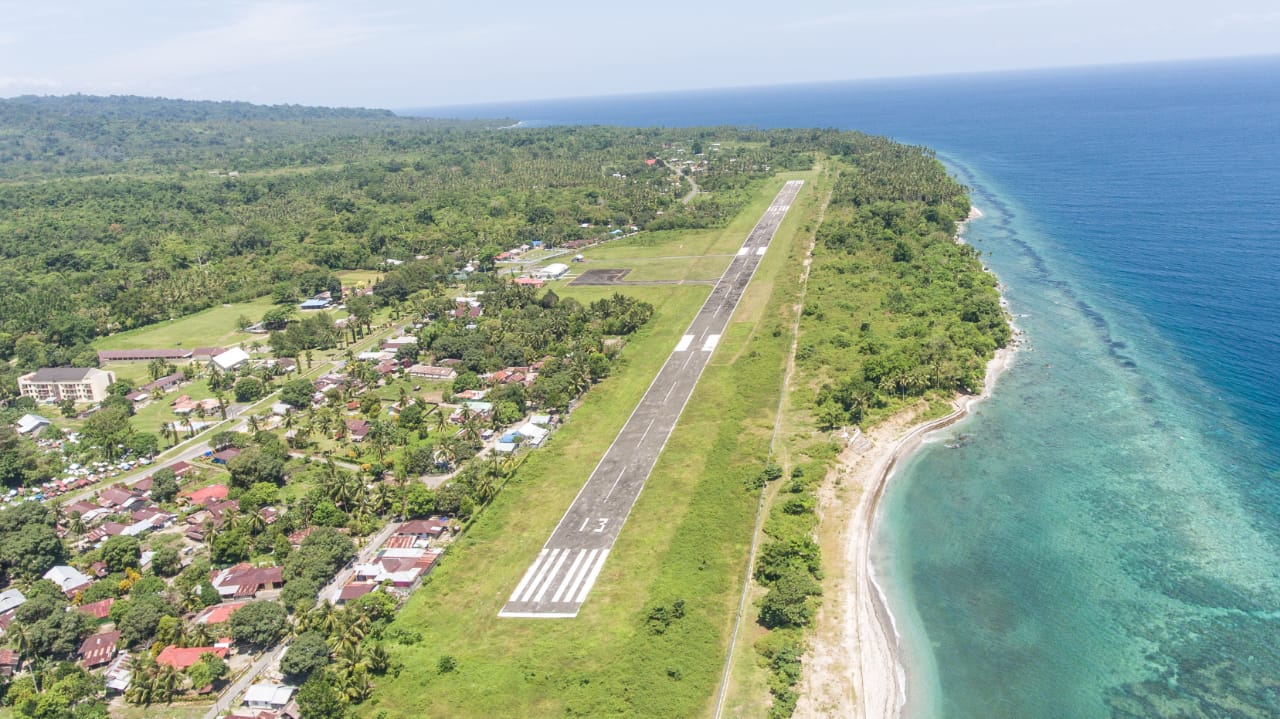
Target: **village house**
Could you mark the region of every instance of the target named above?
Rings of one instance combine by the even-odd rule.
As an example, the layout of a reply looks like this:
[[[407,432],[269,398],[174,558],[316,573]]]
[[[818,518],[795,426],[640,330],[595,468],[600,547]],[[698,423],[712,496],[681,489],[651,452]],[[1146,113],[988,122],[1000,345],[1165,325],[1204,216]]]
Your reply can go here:
[[[99,621],[103,621],[109,617],[110,609],[116,600],[112,598],[105,599],[79,606],[77,610]]]
[[[146,503],[139,495],[120,487],[110,487],[101,491],[98,496],[98,504],[102,507],[120,511],[131,510],[142,506]]]
[[[198,662],[201,656],[208,653],[224,659],[228,653],[228,648],[219,646],[190,647],[180,648],[173,645],[167,645],[156,657],[156,664],[170,666],[180,671],[185,671]]]
[[[430,571],[442,551],[423,548],[383,548],[371,562],[356,565],[354,569],[354,581],[376,584],[387,583],[394,588],[402,590],[409,590],[414,587],[420,578]]]
[[[110,631],[92,635],[85,639],[77,652],[81,665],[88,669],[108,664],[115,656],[120,635],[120,631]]]
[[[348,438],[354,442],[362,442],[368,434],[371,428],[369,422],[357,419],[355,420],[346,420],[345,423]]]
[[[86,589],[92,584],[92,580],[75,568],[63,564],[49,569],[42,577],[51,581],[55,584],[69,597],[80,591]]]
[[[412,520],[402,523],[388,540],[388,545],[394,542],[403,546],[406,539],[408,547],[427,547],[430,541],[439,539],[448,529],[448,521],[441,517],[433,517],[429,519]]]
[[[250,686],[246,691],[243,704],[251,710],[260,710],[279,711],[284,709],[290,702],[297,687],[267,683],[261,683]]]
[[[210,362],[223,372],[232,371],[249,361],[250,357],[248,353],[243,349],[239,347],[233,347],[215,355]]]
[[[20,665],[20,656],[18,652],[12,649],[0,649],[0,676],[7,677],[11,677],[17,670]]]
[[[152,394],[158,391],[169,391],[179,386],[185,379],[185,372],[177,372],[172,374],[165,376],[136,388],[141,392]]]
[[[345,586],[341,589],[335,603],[341,607],[369,593],[378,587],[376,583],[352,583]]]
[[[223,484],[215,484],[181,494],[193,505],[209,505],[227,498],[229,491],[228,485]]]
[[[24,435],[32,435],[38,432],[42,429],[51,425],[51,421],[41,416],[33,414],[24,414],[17,422],[15,426],[18,433]]]
[[[121,693],[127,689],[131,681],[132,673],[129,668],[130,654],[121,650],[105,670],[103,675],[106,680],[106,688],[111,691]]]
[[[211,571],[211,582],[220,595],[226,597],[249,598],[256,596],[259,591],[277,589],[283,587],[282,568],[278,566],[262,567],[255,567],[246,563],[241,563],[220,571],[216,570]]]
[[[234,613],[247,604],[247,601],[237,601],[235,602],[226,602],[208,607],[201,611],[194,619],[195,624],[210,625],[214,625],[223,623],[228,621]]]
[[[26,599],[22,592],[15,588],[12,588],[0,593],[0,614],[5,614],[13,611],[26,602]]]
[[[434,381],[443,381],[452,380],[457,377],[457,371],[450,367],[415,364],[409,368],[408,373],[412,377]]]

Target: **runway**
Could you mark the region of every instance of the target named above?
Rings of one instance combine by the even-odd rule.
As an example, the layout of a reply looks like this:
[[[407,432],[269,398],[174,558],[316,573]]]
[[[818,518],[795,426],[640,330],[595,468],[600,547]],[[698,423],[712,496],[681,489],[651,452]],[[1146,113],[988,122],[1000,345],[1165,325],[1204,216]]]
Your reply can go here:
[[[528,570],[524,574],[498,616],[505,617],[546,618],[575,618],[607,561],[609,552],[719,341],[735,309],[778,228],[804,182],[788,180],[756,224],[627,421]]]

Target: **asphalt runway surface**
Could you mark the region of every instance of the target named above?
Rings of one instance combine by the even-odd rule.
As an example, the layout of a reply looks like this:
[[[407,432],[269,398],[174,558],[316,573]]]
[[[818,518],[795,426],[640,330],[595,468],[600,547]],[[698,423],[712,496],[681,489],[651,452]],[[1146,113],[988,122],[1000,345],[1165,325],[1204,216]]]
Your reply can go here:
[[[609,552],[714,351],[740,299],[803,182],[788,181],[747,238],[672,353],[534,561],[522,577],[498,616],[533,618],[575,618],[603,568]]]

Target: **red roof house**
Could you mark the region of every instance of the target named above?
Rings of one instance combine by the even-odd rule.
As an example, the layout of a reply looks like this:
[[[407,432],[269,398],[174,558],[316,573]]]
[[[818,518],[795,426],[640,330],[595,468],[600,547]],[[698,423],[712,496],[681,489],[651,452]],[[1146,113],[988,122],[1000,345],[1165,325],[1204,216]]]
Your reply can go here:
[[[181,648],[170,645],[164,648],[156,658],[157,664],[169,665],[183,672],[196,663],[203,654],[209,653],[214,654],[220,658],[225,658],[228,652],[226,647],[193,647]]]
[[[110,609],[112,605],[116,600],[113,598],[107,598],[102,600],[83,605],[77,608],[80,611],[85,613],[98,620],[103,620],[109,617]]]
[[[20,655],[15,650],[6,648],[0,650],[0,676],[10,677],[17,669],[20,663]]]
[[[196,624],[219,624],[228,621],[233,614],[248,603],[247,601],[238,601],[219,604],[208,607],[197,615],[194,620]]]
[[[229,488],[223,484],[214,484],[191,492],[186,495],[192,504],[203,505],[208,505],[217,501],[224,500],[228,496]]]

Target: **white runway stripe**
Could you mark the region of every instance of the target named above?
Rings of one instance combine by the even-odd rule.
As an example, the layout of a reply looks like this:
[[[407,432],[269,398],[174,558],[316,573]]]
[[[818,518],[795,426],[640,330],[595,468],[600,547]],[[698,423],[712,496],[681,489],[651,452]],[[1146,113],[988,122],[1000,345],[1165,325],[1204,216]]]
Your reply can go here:
[[[585,550],[579,550],[570,566],[565,578],[560,584],[552,598],[553,603],[561,602],[564,597],[571,587],[576,581],[576,576],[580,569],[584,565],[584,561],[592,552]]]
[[[509,601],[514,602],[518,600],[518,596],[522,593],[525,587],[535,574],[543,561],[549,550],[544,548],[527,571],[515,589],[511,596]]]
[[[548,591],[554,582],[555,577],[557,577],[560,569],[570,554],[570,550],[564,550],[547,577],[545,581],[532,600],[536,603],[541,602]]]
[[[756,254],[761,256],[765,254],[767,250],[767,247],[758,247],[757,250]]]
[[[525,602],[530,600],[535,590],[544,580],[546,574],[554,560],[561,550],[557,549],[553,549],[550,554],[542,564],[541,569],[533,582],[529,585],[518,601]]]
[[[609,553],[609,549],[605,549],[601,553],[596,561],[593,563],[591,571],[579,590],[575,598],[575,603],[580,604],[585,601],[586,596],[596,580],[601,571]]]
[[[702,351],[713,351],[722,335],[716,334],[709,335],[702,346]]]
[[[682,352],[687,350],[691,344],[694,338],[694,335],[684,335],[676,346],[674,351],[678,352]]]
[[[737,254],[740,256],[747,255],[749,252],[749,248],[747,247],[741,247]]]

